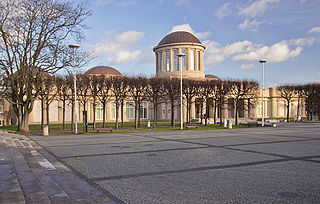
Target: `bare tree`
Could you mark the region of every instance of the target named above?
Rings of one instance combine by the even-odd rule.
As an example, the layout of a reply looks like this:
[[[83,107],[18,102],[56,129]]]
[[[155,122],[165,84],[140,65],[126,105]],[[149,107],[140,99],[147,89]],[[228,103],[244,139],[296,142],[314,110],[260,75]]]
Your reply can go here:
[[[102,103],[103,111],[103,127],[105,127],[106,108],[106,105],[110,98],[110,92],[109,94],[112,85],[109,77],[108,77],[104,75],[101,75],[97,77],[98,82],[97,83],[97,96],[98,100]]]
[[[222,114],[223,106],[227,101],[228,98],[227,97],[231,90],[230,80],[226,80],[219,83],[217,84],[216,95],[217,100],[218,104],[218,108],[220,113],[220,125],[222,125]]]
[[[46,112],[46,125],[50,126],[50,114],[49,116],[50,110],[50,105],[56,97],[57,93],[56,84],[56,77],[54,76],[55,75],[51,76],[48,74],[40,78],[42,79],[41,80],[39,86],[38,84],[39,90],[39,98],[41,101],[42,116],[41,121],[41,125],[43,128],[44,122],[44,112]]]
[[[149,101],[152,102],[153,106],[153,112],[154,118],[153,116],[154,122],[154,126],[157,127],[158,115],[158,107],[161,103],[163,99],[164,87],[163,83],[163,79],[159,78],[149,78],[148,81],[148,87],[146,90],[146,95]]]
[[[320,112],[320,84],[318,83],[311,83],[313,84],[308,84],[304,86],[305,93],[306,97],[306,102],[307,118],[313,120],[313,115],[317,113],[318,113],[318,120],[320,120],[319,114]]]
[[[212,104],[216,94],[216,86],[218,82],[214,80],[206,80],[200,82],[199,94],[203,100],[203,101],[206,105],[205,112],[206,115],[205,120],[205,126],[207,126],[208,120],[210,104],[211,106]]]
[[[230,96],[233,98],[234,102],[234,108],[235,112],[234,116],[235,120],[235,124],[238,125],[239,112],[240,108],[241,108],[245,109],[246,108],[243,102],[248,99],[254,98],[254,90],[258,87],[258,83],[254,81],[245,80],[239,81],[241,80],[235,80],[230,82],[231,89],[230,90]]]
[[[88,77],[90,77],[89,86],[91,94],[93,101],[93,128],[95,131],[96,125],[96,108],[98,95],[99,89],[98,91],[99,85],[99,78],[95,75],[91,76]]]
[[[184,79],[183,82],[183,94],[185,98],[186,102],[187,112],[187,123],[190,123],[191,121],[191,106],[193,102],[194,97],[198,95],[199,94],[199,90],[198,81],[189,79]],[[182,103],[181,105],[183,105]]]
[[[124,92],[126,91],[127,87],[126,82],[126,78],[121,76],[111,76],[110,78],[110,82],[112,86],[112,90],[111,88],[113,99],[114,97],[114,101],[116,108],[115,119],[116,117],[115,129],[117,130],[119,127],[118,120],[119,122],[119,108],[121,104],[122,102],[123,104],[123,99],[125,95]]]
[[[59,99],[62,103],[62,121],[63,131],[65,128],[65,123],[66,105],[67,101],[70,100],[70,89],[67,82],[67,77],[65,76],[58,76],[57,78],[56,76],[56,81],[57,95],[58,101]]]
[[[144,77],[142,77],[138,76],[140,77],[135,77],[127,78],[128,82],[128,93],[134,102],[135,112],[135,129],[137,129],[140,116],[140,107],[141,103],[145,97],[145,92],[147,85],[147,79]]]
[[[164,83],[165,95],[168,100],[169,98],[171,110],[171,126],[174,127],[175,125],[174,117],[175,111],[175,110],[174,106],[177,101],[180,97],[180,86],[179,79],[177,78],[172,78],[168,79],[163,79]]]
[[[35,1],[25,0],[16,1],[4,0],[0,2],[0,54],[2,58],[0,69],[4,71],[10,87],[10,101],[17,116],[18,120],[18,131],[29,131],[29,115],[33,109],[33,105],[39,93],[38,87],[35,86],[42,75],[43,71],[53,73],[64,66],[65,56],[66,50],[68,49],[66,45],[67,41],[74,37],[79,40],[83,38],[82,31],[85,27],[83,23],[85,19],[89,14],[87,7],[84,3],[75,4],[68,1],[48,0]]]
[[[290,106],[291,103],[294,97],[296,97],[296,91],[294,87],[295,86],[289,85],[284,85],[279,87],[278,86],[279,93],[280,91],[280,96],[286,101],[287,113],[287,120],[289,123]]]

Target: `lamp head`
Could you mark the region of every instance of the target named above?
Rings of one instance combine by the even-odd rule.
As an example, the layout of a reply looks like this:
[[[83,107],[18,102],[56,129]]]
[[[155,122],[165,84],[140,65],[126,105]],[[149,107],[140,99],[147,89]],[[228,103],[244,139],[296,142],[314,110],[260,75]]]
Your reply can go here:
[[[268,61],[264,60],[261,60],[258,62],[262,63],[266,63]]]
[[[76,44],[75,44],[71,44],[70,43],[69,48],[79,48],[81,46]]]

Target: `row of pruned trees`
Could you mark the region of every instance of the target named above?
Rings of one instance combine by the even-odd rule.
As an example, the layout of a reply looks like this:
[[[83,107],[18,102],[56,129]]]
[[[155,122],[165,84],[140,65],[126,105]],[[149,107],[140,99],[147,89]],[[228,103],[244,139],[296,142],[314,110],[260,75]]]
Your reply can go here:
[[[176,78],[147,78],[139,76],[135,77],[112,76],[108,77],[103,75],[91,75],[77,74],[77,99],[85,112],[89,100],[93,101],[93,123],[95,129],[96,123],[95,119],[96,111],[95,113],[97,101],[102,104],[103,114],[103,127],[105,126],[106,104],[112,100],[115,104],[115,129],[119,128],[119,120],[123,128],[125,99],[129,99],[134,102],[134,110],[135,128],[140,127],[140,108],[142,101],[148,101],[152,103],[154,126],[157,126],[159,105],[162,103],[170,104],[171,112],[171,126],[175,126],[174,116],[175,106],[178,102],[180,98],[180,80]],[[225,104],[230,97],[234,100],[235,120],[238,124],[239,110],[242,108],[248,108],[243,105],[249,105],[254,103],[255,93],[258,83],[254,81],[244,80],[227,80],[223,81],[211,80],[201,80],[183,79],[183,96],[187,112],[187,122],[191,123],[191,107],[195,100],[200,103],[201,116],[203,115],[202,111],[204,103],[206,108],[204,112],[208,117],[210,105],[214,111],[214,122],[216,122],[216,111],[222,112]],[[51,102],[56,99],[62,102],[63,118],[63,128],[65,128],[65,114],[67,102],[72,105],[72,111],[74,110],[74,88],[72,76],[51,76],[42,78],[42,90],[38,96],[41,101],[42,107],[47,109],[47,124],[49,124],[49,107]],[[252,102],[246,103],[241,102],[248,99]],[[204,117],[206,126],[209,118]],[[222,123],[222,116],[219,121]],[[72,124],[74,119],[72,117]]]
[[[312,120],[313,115],[318,115],[319,117],[320,109],[320,84],[318,83],[311,83],[313,84],[297,85],[287,85],[279,86],[278,89],[280,93],[280,96],[286,101],[287,115],[287,121],[289,121],[290,105],[292,101],[296,98],[298,99],[297,110],[297,116],[300,116],[300,112],[301,104],[304,100],[305,102],[307,114],[307,120],[311,119]]]

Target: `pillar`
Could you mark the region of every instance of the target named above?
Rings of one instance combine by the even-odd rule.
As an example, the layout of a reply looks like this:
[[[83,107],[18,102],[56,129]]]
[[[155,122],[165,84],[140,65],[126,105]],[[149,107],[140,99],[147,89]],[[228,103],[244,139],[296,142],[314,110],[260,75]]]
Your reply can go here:
[[[223,111],[222,115],[224,119],[227,119],[228,117],[228,102],[224,102],[223,105],[223,106],[222,110],[223,108],[222,113]]]
[[[195,71],[199,71],[199,67],[198,64],[199,66],[198,59],[198,50],[195,50],[195,60],[194,58],[195,67],[194,65]]]

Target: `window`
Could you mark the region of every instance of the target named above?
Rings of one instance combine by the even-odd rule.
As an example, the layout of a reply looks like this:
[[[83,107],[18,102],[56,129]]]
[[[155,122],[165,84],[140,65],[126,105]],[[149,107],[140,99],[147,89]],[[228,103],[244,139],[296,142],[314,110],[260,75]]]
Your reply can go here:
[[[166,53],[166,71],[169,72],[170,70],[170,50],[167,50]]]
[[[161,52],[160,55],[160,72],[163,72],[164,70],[164,52]]]
[[[201,56],[200,55],[200,51],[198,51],[198,72],[200,69],[200,62]]]
[[[134,110],[135,112],[134,107],[134,103],[132,102],[126,102],[125,105],[125,115],[126,119],[133,119],[134,117]]]
[[[139,112],[140,118],[145,119],[149,118],[148,117],[147,104],[147,102],[141,102],[140,107],[140,114]]]
[[[111,119],[116,119],[116,106],[115,102],[111,102],[110,104],[111,110]]]
[[[96,113],[96,120],[103,120],[103,104],[101,102],[97,102],[96,107],[96,111],[95,109]]]
[[[0,100],[0,113],[4,113],[4,101],[2,100]]]
[[[182,53],[186,55],[182,57],[182,70],[187,70],[187,50],[182,50]]]
[[[178,55],[177,57],[178,53],[178,50],[176,49],[174,49],[173,53],[174,51],[174,71],[178,71]]]
[[[190,60],[190,70],[194,70],[194,50],[190,50],[189,54]]]
[[[263,109],[262,101],[259,101],[258,106],[258,117],[261,117],[262,115],[262,107]]]

